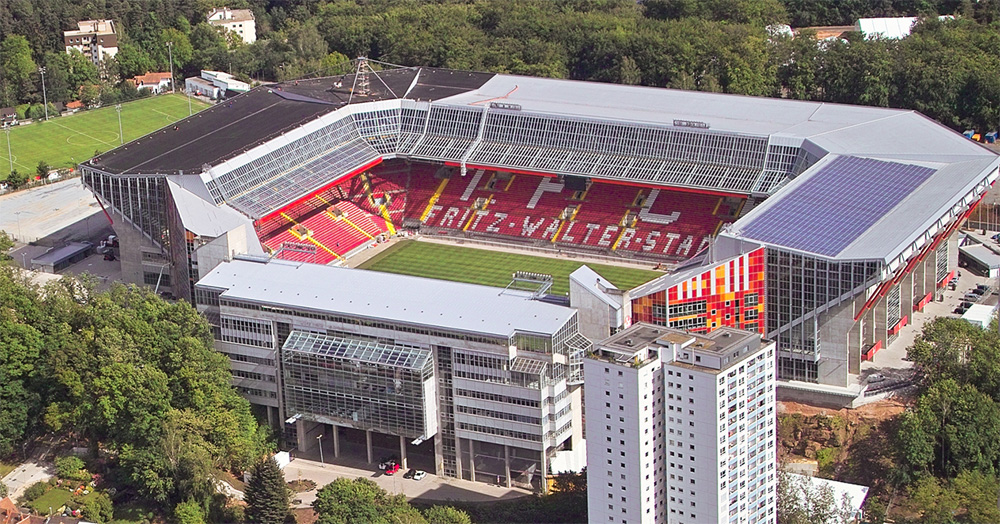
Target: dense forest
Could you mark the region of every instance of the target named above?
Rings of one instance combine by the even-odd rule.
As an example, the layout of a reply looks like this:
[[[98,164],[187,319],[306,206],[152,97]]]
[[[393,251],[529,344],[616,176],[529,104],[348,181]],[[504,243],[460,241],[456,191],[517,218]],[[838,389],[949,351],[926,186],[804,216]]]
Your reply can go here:
[[[108,292],[97,292],[92,282],[65,278],[42,287],[31,282],[20,269],[0,261],[0,386],[0,459],[44,450],[47,444],[33,441],[44,436],[45,442],[61,441],[91,449],[86,458],[87,471],[102,475],[101,489],[113,494],[115,505],[136,504],[169,515],[178,504],[187,503],[202,519],[228,523],[240,519],[218,494],[213,479],[228,471],[245,471],[272,448],[267,430],[258,425],[249,405],[230,384],[228,359],[213,349],[209,326],[186,302],[168,303],[147,290],[115,284]],[[84,462],[65,467],[57,460],[61,477],[74,478]],[[0,231],[1,261],[11,243]]]
[[[219,69],[253,80],[278,80],[341,72],[348,57],[365,56],[395,64],[440,67],[915,109],[956,129],[972,127],[982,131],[997,128],[1000,87],[992,80],[999,77],[1000,1],[910,0],[648,0],[639,3],[629,0],[339,0],[328,2],[297,0],[237,0],[228,5],[255,11],[259,41],[246,45],[204,23],[204,14],[216,3],[205,0],[108,0],[80,3],[63,0],[0,0],[0,106],[40,103],[41,80],[36,67],[44,64],[50,100],[84,99],[88,104],[110,103],[139,96],[120,80],[149,71],[168,70],[166,42],[173,42],[173,61],[177,74],[192,74],[201,69]],[[772,24],[811,25],[850,24],[860,16],[927,15],[911,36],[902,40],[866,39],[854,32],[839,40],[819,41],[807,30],[792,38],[768,29]],[[63,52],[61,31],[72,27],[76,20],[103,17],[118,21],[120,34],[120,54],[100,71]],[[955,15],[955,20],[937,21],[936,14]]]

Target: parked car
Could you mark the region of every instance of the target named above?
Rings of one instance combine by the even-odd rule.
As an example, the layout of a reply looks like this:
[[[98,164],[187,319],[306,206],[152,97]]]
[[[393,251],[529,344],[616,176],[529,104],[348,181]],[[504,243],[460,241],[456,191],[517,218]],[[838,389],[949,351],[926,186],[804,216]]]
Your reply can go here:
[[[965,301],[960,304],[960,307],[965,308],[970,308],[973,304],[973,302]]]
[[[970,290],[970,294],[973,294],[981,296],[987,294],[986,290],[976,288]]]
[[[981,297],[979,295],[972,293],[968,293],[962,298],[967,301],[978,302],[978,301]]]
[[[961,307],[956,307],[953,311],[954,314],[960,315],[964,315],[964,314],[967,310],[967,308]]]
[[[976,289],[981,290],[985,292],[987,292],[991,289],[990,286],[982,284],[980,284],[976,286]]]
[[[394,462],[390,462],[386,469],[384,471],[386,475],[393,475],[401,469],[400,465]]]
[[[412,479],[417,470],[412,468],[406,472],[403,476],[404,479]]]
[[[867,382],[870,383],[882,382],[882,381],[886,380],[886,376],[880,373],[876,373],[871,375],[867,378]]]
[[[397,463],[397,459],[392,456],[387,456],[380,459],[380,461],[378,465],[378,469],[383,471],[389,468],[393,464]]]
[[[420,481],[421,480],[426,476],[426,472],[422,470],[417,470],[414,474],[412,478],[416,481]]]

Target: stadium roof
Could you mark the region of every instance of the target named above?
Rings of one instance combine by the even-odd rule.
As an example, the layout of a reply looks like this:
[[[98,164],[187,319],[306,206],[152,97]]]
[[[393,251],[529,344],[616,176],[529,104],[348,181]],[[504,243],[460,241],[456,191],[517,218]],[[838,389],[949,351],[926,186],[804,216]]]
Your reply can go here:
[[[450,96],[465,90],[476,88],[492,75],[488,73],[463,72],[430,68],[404,68],[369,74],[370,94],[365,97],[351,95],[354,75],[295,81],[259,87],[238,96],[224,100],[201,112],[91,159],[88,164],[111,173],[199,173],[206,164],[214,165],[316,118],[351,103],[369,102],[406,97],[413,100],[428,101]]]
[[[165,174],[184,179],[184,188],[215,205],[227,204],[249,218],[260,219],[347,176],[393,157],[502,169],[584,176],[657,185],[728,191],[740,194],[773,195],[724,233],[830,259],[892,259],[903,254],[950,214],[972,204],[996,178],[998,155],[914,111],[427,68],[404,68],[369,74],[370,96],[351,95],[355,75],[296,81],[259,88],[95,158],[84,165],[110,173]]]
[[[381,320],[475,334],[509,337],[518,331],[553,335],[575,315],[575,310],[530,299],[529,295],[506,292],[499,288],[363,270],[277,260],[266,262],[238,259],[230,262],[223,262],[198,282],[198,286],[225,290],[220,297],[230,299]]]
[[[854,156],[829,155],[738,221],[722,234],[825,258],[844,260],[881,260],[887,263],[936,227],[956,217],[953,206],[964,201],[966,206],[975,201],[996,178],[999,161],[995,154],[988,153],[953,163],[909,162],[890,161]]]

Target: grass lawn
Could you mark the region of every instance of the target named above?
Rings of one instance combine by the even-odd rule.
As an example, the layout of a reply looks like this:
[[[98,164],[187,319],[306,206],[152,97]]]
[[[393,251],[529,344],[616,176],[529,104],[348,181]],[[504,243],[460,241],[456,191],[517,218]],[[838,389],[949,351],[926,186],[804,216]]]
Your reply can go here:
[[[50,506],[53,512],[57,512],[60,507],[70,500],[71,496],[71,492],[61,488],[53,488],[37,499],[29,503],[29,506],[33,508],[36,512],[42,515],[48,515]]]
[[[50,117],[48,122],[43,121],[13,127],[9,134],[11,154],[14,160],[14,168],[33,177],[39,161],[44,161],[54,168],[72,167],[81,162],[94,156],[95,151],[105,152],[120,145],[118,119],[117,113],[113,105],[61,117]],[[135,139],[188,116],[188,100],[184,95],[174,94],[142,99],[122,104],[121,123],[125,142]],[[10,167],[7,151],[6,137],[0,135],[0,172],[5,176]],[[196,112],[208,107],[203,101],[191,99],[191,109]]]
[[[15,464],[3,461],[0,461],[0,479],[1,479],[14,470],[18,466]]]
[[[510,283],[512,274],[516,271],[525,271],[553,275],[554,283],[550,293],[564,296],[569,290],[569,274],[585,263],[580,261],[550,258],[408,240],[402,241],[358,266],[364,269],[502,287]],[[629,268],[600,264],[586,263],[591,268],[621,289],[629,289],[664,274],[657,271]]]
[[[114,520],[109,524],[136,524],[145,521],[153,520],[154,514],[147,509],[135,502],[127,502],[121,505],[117,504],[114,507]]]

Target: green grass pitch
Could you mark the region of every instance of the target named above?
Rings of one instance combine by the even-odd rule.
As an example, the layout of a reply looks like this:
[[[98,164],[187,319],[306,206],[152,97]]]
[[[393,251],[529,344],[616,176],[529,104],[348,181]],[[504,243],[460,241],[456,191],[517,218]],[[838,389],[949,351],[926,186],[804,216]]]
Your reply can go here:
[[[564,296],[569,290],[569,274],[586,262],[526,255],[408,240],[402,241],[360,265],[364,269],[502,287],[510,283],[512,274],[516,271],[524,271],[553,275],[554,283],[550,293]],[[657,271],[629,268],[600,264],[586,263],[591,268],[621,289],[630,289],[664,274]]]
[[[95,151],[105,152],[120,145],[118,117],[114,106],[107,106],[96,110],[84,111],[63,117],[51,116],[48,122],[41,121],[12,128],[8,136],[0,136],[0,172],[5,176],[10,167],[6,140],[9,136],[11,153],[15,170],[33,177],[39,161],[44,161],[53,168],[73,167],[77,164],[94,156]],[[187,97],[178,94],[156,96],[122,104],[121,123],[125,142],[138,138],[188,116],[189,109]],[[209,106],[198,99],[191,99],[191,110],[195,113]]]

